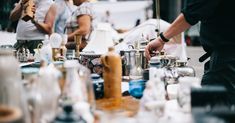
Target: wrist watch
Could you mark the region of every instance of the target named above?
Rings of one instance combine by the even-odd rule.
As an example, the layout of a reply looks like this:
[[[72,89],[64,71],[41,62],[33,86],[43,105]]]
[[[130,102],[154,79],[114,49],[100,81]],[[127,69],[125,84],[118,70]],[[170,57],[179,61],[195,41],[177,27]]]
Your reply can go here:
[[[33,19],[30,21],[34,24],[38,23],[38,21]]]
[[[163,40],[161,41],[168,42],[169,42],[169,38],[168,40],[163,34],[163,33],[162,31],[159,35],[159,37]]]

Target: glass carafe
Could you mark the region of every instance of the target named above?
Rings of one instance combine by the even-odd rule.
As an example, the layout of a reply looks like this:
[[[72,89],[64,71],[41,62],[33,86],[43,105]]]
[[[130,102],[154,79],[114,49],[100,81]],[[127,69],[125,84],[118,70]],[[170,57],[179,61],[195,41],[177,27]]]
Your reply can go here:
[[[61,93],[60,90],[58,79],[60,73],[55,67],[53,64],[49,64],[49,66],[44,66],[40,68],[39,74],[39,78],[34,92],[36,97],[36,95],[38,92],[40,97],[41,95],[41,100],[39,99],[34,100],[39,104],[36,104],[35,109],[35,110],[39,110],[40,112],[39,116],[42,123],[46,122],[50,122],[54,117],[56,114],[58,107],[58,100]]]
[[[63,92],[63,96],[65,96],[65,97],[73,102],[78,102],[83,101],[81,102],[87,101],[87,96],[86,85],[83,83],[82,82],[80,77],[78,73],[79,65],[78,61],[76,60],[67,60],[64,65],[64,66],[66,69],[66,79],[65,86]]]
[[[4,120],[7,116],[13,116],[15,115],[13,114],[18,112],[18,118],[14,117],[12,118],[14,119],[9,119],[10,121],[8,122],[13,122],[14,120],[18,121],[22,123],[29,123],[30,121],[29,113],[27,107],[27,103],[25,95],[23,89],[23,84],[21,80],[21,77],[19,64],[13,55],[13,50],[9,49],[0,49],[0,72],[1,70],[0,77],[0,114],[3,114],[4,112],[3,108],[13,112],[8,114],[10,115],[4,116],[5,115],[0,115],[0,121]]]
[[[87,100],[91,107],[92,112],[93,111],[95,110],[95,105],[96,107],[95,102],[95,97],[94,93],[93,84],[91,78],[91,74],[89,69],[85,67],[80,64],[79,63],[79,67],[78,72],[81,82],[84,83],[86,90],[85,88],[87,95]]]

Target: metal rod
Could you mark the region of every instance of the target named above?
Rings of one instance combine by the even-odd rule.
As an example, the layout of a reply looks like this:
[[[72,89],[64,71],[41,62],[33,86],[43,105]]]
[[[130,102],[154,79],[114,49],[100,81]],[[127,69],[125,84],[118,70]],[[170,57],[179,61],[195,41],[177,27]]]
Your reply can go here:
[[[156,17],[157,21],[157,28],[158,32],[157,30],[157,36],[159,36],[160,32],[160,0],[156,0],[156,15],[157,19]]]

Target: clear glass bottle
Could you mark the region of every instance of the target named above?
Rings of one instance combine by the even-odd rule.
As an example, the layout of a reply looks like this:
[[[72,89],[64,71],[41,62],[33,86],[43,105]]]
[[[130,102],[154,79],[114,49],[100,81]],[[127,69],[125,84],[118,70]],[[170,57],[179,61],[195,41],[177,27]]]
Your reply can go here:
[[[64,65],[66,69],[66,79],[65,86],[63,94],[66,98],[65,98],[64,102],[72,102],[70,103],[74,104],[74,110],[88,123],[92,123],[94,119],[93,118],[91,111],[95,110],[94,109],[94,100],[92,100],[94,97],[93,89],[89,83],[92,83],[89,75],[91,74],[87,73],[87,69],[83,69],[77,60],[67,60]]]
[[[66,69],[66,79],[65,86],[63,92],[63,96],[64,96],[73,102],[86,101],[87,101],[87,98],[86,85],[83,85],[79,76],[78,72],[79,64],[77,60],[67,60],[64,65],[64,66]]]
[[[138,50],[137,51],[135,50],[131,50],[130,56],[131,58],[130,57],[131,62],[130,60],[131,64],[131,68],[129,76],[130,76],[130,80],[135,80],[142,79],[142,76],[143,70],[141,66],[141,58],[140,54]]]
[[[1,121],[8,116],[9,116],[10,120],[9,122],[17,121],[23,123],[30,123],[30,118],[28,110],[27,100],[25,94],[23,90],[23,82],[21,81],[21,77],[19,64],[13,55],[13,50],[9,49],[0,49],[0,71],[2,71],[0,75],[0,114],[4,113],[3,109],[10,109],[8,110],[12,112],[4,117],[5,116],[0,116],[0,121]],[[11,117],[18,113],[17,117]]]
[[[55,68],[54,64],[49,64],[49,66],[44,66],[40,68],[39,73],[39,81],[36,86],[37,86],[38,90],[41,95],[42,98],[40,99],[42,100],[37,106],[37,107],[40,111],[40,118],[41,122],[47,122],[51,121],[56,114],[58,107],[58,100],[60,96],[61,93],[59,84],[58,80],[61,73]],[[48,93],[48,90],[50,90],[50,93]]]
[[[90,70],[86,67],[82,66],[84,65],[79,64],[79,66],[78,73],[82,83],[84,83],[86,90],[87,96],[87,100],[90,105],[92,113],[93,112],[94,112],[96,107],[95,100],[95,96],[93,86],[93,82],[92,82]]]

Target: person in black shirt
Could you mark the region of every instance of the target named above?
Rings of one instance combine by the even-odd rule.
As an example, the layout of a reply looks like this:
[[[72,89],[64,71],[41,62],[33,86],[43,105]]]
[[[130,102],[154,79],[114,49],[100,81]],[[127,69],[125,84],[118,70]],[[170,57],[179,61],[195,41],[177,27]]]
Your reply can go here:
[[[225,86],[229,91],[231,95],[229,101],[235,104],[235,15],[234,10],[235,6],[235,0],[187,0],[186,6],[181,13],[168,29],[165,32],[161,33],[157,39],[151,42],[146,46],[145,53],[147,59],[150,59],[150,55],[152,51],[161,50],[166,42],[171,38],[176,35],[177,35],[194,25],[200,21],[201,22],[200,35],[200,41],[202,45],[204,50],[208,53],[206,56],[210,57],[210,61],[205,64],[205,71],[202,80],[202,85],[214,85]]]

